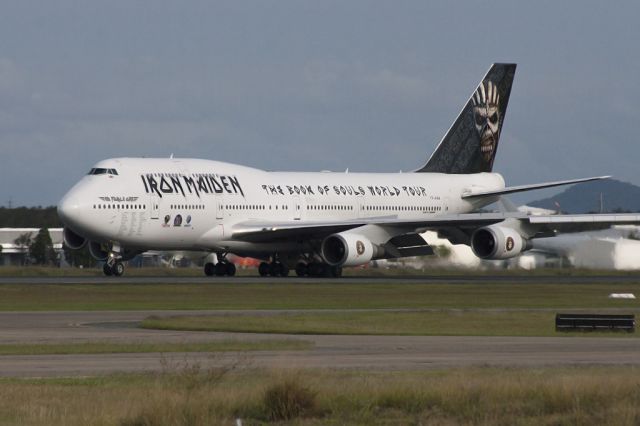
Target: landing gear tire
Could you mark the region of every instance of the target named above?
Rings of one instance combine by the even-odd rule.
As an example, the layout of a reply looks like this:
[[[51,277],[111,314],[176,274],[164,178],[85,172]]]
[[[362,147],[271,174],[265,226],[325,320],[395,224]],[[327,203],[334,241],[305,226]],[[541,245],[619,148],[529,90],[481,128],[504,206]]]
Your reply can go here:
[[[103,272],[105,276],[111,276],[113,275],[113,271],[111,267],[108,263],[105,263],[103,266]]]
[[[280,276],[283,277],[288,277],[289,275],[290,270],[289,269],[285,264],[281,263],[279,263],[280,265]]]
[[[261,262],[258,269],[259,275],[262,277],[268,276],[270,272],[270,266],[269,264],[265,262]]]
[[[295,271],[297,276],[299,277],[303,277],[309,275],[309,270],[308,265],[302,262],[299,262],[296,266]]]
[[[204,272],[206,276],[213,276],[215,273],[215,266],[214,264],[209,262],[204,265]]]
[[[123,264],[120,262],[116,262],[111,269],[112,269],[113,275],[119,277],[123,275],[124,273],[125,268]]]
[[[235,276],[236,272],[236,268],[234,264],[229,262],[230,263],[226,263],[226,274],[231,277],[231,276]]]
[[[281,271],[281,264],[278,262],[272,262],[269,266],[269,275],[273,277],[276,277],[280,275]]]
[[[312,277],[323,277],[327,276],[328,269],[328,265],[326,265],[322,263],[314,263],[316,262],[309,264],[309,276]]]
[[[219,263],[215,264],[215,275],[218,276],[222,276],[226,275],[226,269],[227,271],[226,264],[222,262],[217,262]]]
[[[343,272],[342,267],[336,266],[334,266],[330,268],[330,273],[332,277],[337,278],[341,277]]]

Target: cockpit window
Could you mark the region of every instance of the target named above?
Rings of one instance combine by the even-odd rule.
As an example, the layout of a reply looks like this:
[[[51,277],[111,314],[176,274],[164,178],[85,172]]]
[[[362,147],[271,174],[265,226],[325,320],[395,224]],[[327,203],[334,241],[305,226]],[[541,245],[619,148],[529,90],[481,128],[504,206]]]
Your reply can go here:
[[[109,174],[110,175],[118,175],[118,173],[116,169],[96,168],[92,168],[88,174],[91,175]]]

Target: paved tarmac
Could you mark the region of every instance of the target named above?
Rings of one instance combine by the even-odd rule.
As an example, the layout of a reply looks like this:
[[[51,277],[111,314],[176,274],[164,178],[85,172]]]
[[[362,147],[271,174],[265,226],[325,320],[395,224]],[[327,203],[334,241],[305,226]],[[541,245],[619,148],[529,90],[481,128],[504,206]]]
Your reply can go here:
[[[452,367],[483,366],[516,367],[593,365],[640,365],[640,339],[632,337],[582,337],[570,336],[533,338],[529,337],[448,337],[420,336],[324,336],[308,335],[300,336],[239,333],[191,332],[138,329],[136,323],[151,315],[201,315],[246,312],[242,311],[104,311],[96,312],[0,312],[0,344],[89,342],[104,341],[131,342],[197,342],[232,339],[253,341],[268,339],[299,339],[313,342],[314,348],[302,351],[266,351],[214,354],[154,353],[134,354],[0,356],[0,376],[10,377],[86,376],[122,372],[160,371],[167,363],[199,362],[204,366],[237,363],[241,367],[310,368],[342,368],[400,370],[435,369]]]

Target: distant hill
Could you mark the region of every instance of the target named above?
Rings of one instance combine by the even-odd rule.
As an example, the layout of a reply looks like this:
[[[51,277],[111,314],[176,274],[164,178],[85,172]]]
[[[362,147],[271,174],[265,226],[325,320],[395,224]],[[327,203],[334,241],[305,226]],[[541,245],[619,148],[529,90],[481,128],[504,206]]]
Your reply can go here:
[[[600,212],[600,194],[603,193],[603,203],[605,212],[640,212],[640,187],[624,182],[612,179],[608,179],[575,185],[552,197],[527,203],[527,205],[549,209],[558,210],[555,202],[559,203],[561,210],[567,213],[577,213]]]

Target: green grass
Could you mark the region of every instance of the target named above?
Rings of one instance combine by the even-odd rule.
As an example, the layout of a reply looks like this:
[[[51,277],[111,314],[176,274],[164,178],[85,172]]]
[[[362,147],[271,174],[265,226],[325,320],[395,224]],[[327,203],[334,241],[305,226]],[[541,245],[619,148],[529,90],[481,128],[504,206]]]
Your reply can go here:
[[[388,282],[378,279],[369,284],[333,283],[270,283],[232,284],[232,280],[199,284],[0,284],[0,311],[85,310],[138,310],[157,309],[161,310],[230,309],[367,309],[390,308],[472,309],[477,308],[524,308],[571,309],[637,308],[639,303],[634,300],[611,300],[606,297],[612,292],[625,292],[640,293],[640,281],[611,284],[605,283],[557,284],[551,277],[544,283],[521,283],[515,277],[513,282],[485,283],[440,282],[436,284],[415,282],[406,284]]]
[[[637,425],[640,418],[640,371],[634,367],[538,368],[534,369],[474,368],[446,370],[400,372],[315,370],[311,371],[291,371],[229,368],[207,369],[195,364],[176,368],[171,367],[160,373],[69,379],[0,379],[0,424],[59,425],[155,425],[234,424],[239,417],[246,424],[345,425],[429,424],[446,425],[463,424],[486,425]],[[275,408],[292,416],[288,423],[272,421]],[[268,397],[284,387],[289,390],[285,396]],[[303,401],[302,410],[289,409],[294,401]]]
[[[308,341],[289,339],[291,340],[238,341],[232,340],[197,343],[129,343],[107,342],[96,342],[53,344],[0,344],[0,356],[13,355],[86,354],[131,353],[143,353],[194,352],[266,351],[281,350],[302,350],[309,349],[314,345]]]
[[[149,317],[142,322],[142,327],[153,329],[237,332],[301,334],[387,335],[437,335],[460,336],[557,336],[555,329],[555,313],[546,311],[456,311],[386,312],[312,313],[295,314],[259,315],[182,316],[168,317]],[[629,333],[596,333],[600,336],[635,336]]]

